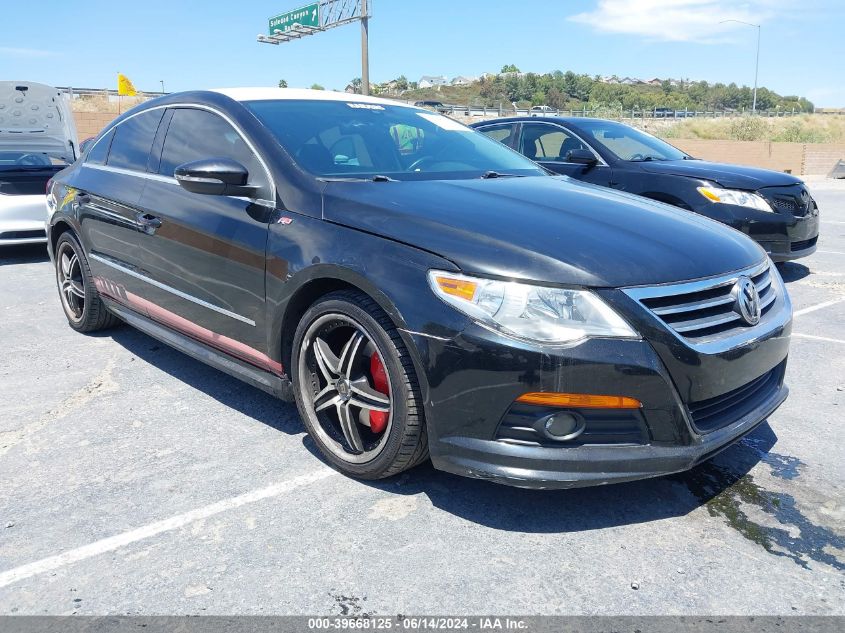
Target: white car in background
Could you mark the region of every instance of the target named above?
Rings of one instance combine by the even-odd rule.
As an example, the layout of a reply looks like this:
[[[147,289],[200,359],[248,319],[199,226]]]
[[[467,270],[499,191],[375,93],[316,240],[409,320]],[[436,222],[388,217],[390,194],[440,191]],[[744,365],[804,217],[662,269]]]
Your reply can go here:
[[[79,153],[75,126],[69,103],[57,89],[43,84],[23,81],[0,81],[0,245],[46,243],[45,224],[47,213],[45,193],[48,181],[59,171],[75,160]]]

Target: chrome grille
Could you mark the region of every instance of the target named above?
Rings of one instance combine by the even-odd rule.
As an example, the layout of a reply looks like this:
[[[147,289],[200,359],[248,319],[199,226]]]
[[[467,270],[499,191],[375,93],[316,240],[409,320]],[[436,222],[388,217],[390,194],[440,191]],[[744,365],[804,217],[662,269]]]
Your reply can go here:
[[[759,295],[761,314],[765,316],[776,300],[778,290],[773,281],[773,274],[768,263],[730,276],[703,281],[652,287],[627,289],[626,293],[637,300],[679,335],[694,342],[698,342],[729,335],[749,327],[736,308],[735,284],[741,276],[748,276],[753,282]]]

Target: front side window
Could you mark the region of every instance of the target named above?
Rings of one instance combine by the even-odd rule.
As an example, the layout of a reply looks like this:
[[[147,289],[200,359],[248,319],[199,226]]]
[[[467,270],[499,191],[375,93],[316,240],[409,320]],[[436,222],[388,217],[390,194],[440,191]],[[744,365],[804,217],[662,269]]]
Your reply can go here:
[[[246,101],[249,108],[302,168],[318,177],[363,178],[384,175],[400,180],[453,179],[476,178],[491,172],[504,175],[545,175],[538,167],[515,152],[485,136],[447,117],[428,111],[397,105],[339,101],[295,100]]]
[[[527,123],[523,125],[521,148],[522,153],[533,160],[560,162],[567,162],[569,151],[581,149],[589,149],[584,143],[564,129],[556,125]]]
[[[663,141],[651,135],[626,125],[611,121],[593,120],[587,120],[579,123],[577,127],[587,135],[593,138],[619,159],[634,162],[657,160],[664,161],[685,159],[688,155]]]
[[[151,148],[159,123],[164,112],[163,108],[143,112],[123,122],[116,126],[106,162],[108,166],[141,171],[146,171]]]
[[[164,141],[159,169],[160,174],[173,177],[176,167],[185,163],[203,159],[226,158],[236,161],[247,169],[250,183],[262,186],[268,185],[266,175],[260,162],[238,131],[219,115],[205,110],[186,108],[176,108],[174,112]]]

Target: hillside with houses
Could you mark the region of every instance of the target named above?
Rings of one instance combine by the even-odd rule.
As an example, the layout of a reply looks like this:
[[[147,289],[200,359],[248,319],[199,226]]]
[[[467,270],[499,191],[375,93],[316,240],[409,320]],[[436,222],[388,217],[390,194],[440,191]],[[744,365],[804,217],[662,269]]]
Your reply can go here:
[[[382,96],[412,100],[436,100],[447,104],[494,107],[513,104],[522,107],[545,105],[560,109],[633,109],[650,110],[659,108],[702,110],[743,111],[752,109],[753,91],[750,86],[665,77],[595,76],[559,71],[541,74],[522,71],[514,65],[506,65],[497,73],[485,73],[477,77],[461,75],[450,77],[439,75],[424,75],[413,81],[401,76],[389,81],[372,85],[371,92]],[[813,112],[813,103],[798,95],[781,95],[765,87],[758,87],[757,106],[759,110],[778,110],[786,112]],[[360,79],[355,79],[346,86],[346,92],[360,92]]]

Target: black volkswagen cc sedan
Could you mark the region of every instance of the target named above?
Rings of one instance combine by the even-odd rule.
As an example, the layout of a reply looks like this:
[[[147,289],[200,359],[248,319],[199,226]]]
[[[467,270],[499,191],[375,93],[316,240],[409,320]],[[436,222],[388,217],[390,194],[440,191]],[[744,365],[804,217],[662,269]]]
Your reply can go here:
[[[446,471],[526,487],[561,487],[629,480],[684,470],[708,458],[764,421],[787,398],[784,376],[791,326],[791,305],[780,276],[762,249],[739,232],[664,204],[547,174],[522,155],[435,112],[373,98],[337,93],[274,89],[235,89],[174,94],[144,103],[110,123],[76,163],[54,178],[48,195],[50,248],[62,307],[72,328],[87,333],[124,321],[176,348],[282,398],[294,399],[307,429],[328,461],[347,474],[363,478],[384,478],[428,459]]]
[[[774,261],[779,262],[805,257],[815,252],[819,231],[819,214],[818,207],[801,180],[793,175],[769,170],[697,160],[662,140],[622,123],[600,119],[549,117],[543,118],[517,117],[476,123],[471,126],[513,148],[555,173],[636,194],[693,211],[724,223],[745,233],[760,243]]]

